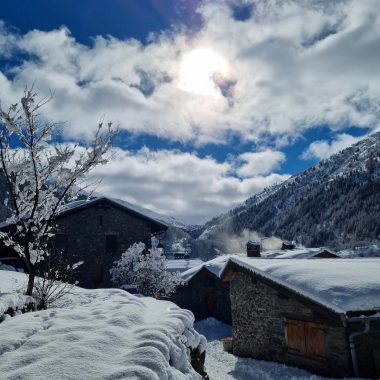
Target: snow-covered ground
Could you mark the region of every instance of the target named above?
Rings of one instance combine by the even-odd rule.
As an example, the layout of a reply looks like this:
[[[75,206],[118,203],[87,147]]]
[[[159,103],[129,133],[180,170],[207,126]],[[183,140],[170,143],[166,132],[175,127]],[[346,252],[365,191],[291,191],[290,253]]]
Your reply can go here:
[[[206,370],[211,380],[322,380],[327,379],[297,368],[277,363],[257,360],[249,358],[240,358],[223,351],[223,346],[221,340],[224,337],[231,336],[231,327],[211,318],[196,323],[195,327],[198,332],[206,337],[208,341],[206,352]]]
[[[187,347],[204,349],[206,343],[203,337],[193,329],[193,317],[191,313],[179,308],[171,302],[159,301],[152,298],[139,298],[119,289],[109,289],[87,290],[75,287],[73,293],[61,300],[59,304],[49,310],[28,313],[6,318],[0,325],[0,376],[1,380],[12,379],[156,379],[200,379],[189,363]],[[25,284],[26,276],[20,273],[0,271],[0,288],[2,293],[13,291]]]

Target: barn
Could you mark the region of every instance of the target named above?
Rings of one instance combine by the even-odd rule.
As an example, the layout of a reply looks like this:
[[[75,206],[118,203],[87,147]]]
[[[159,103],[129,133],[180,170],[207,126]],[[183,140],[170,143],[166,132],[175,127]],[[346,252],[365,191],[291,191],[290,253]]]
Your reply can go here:
[[[358,376],[365,377],[379,377],[380,370],[380,260],[375,258],[371,259],[338,259],[310,260],[256,259],[234,256],[229,261],[221,274],[222,281],[230,288],[233,340],[233,351],[234,355],[279,362],[304,368],[312,372],[327,376],[342,377]]]

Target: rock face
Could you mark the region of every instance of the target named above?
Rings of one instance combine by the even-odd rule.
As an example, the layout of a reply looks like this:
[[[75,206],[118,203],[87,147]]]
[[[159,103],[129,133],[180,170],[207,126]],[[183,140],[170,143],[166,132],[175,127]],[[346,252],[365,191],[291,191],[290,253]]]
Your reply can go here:
[[[380,224],[376,221],[380,220],[380,132],[369,137],[319,163],[315,166],[297,175],[250,198],[240,206],[223,215],[208,222],[197,232],[210,241],[216,241],[226,235],[239,234],[245,229],[258,231],[267,236],[276,236],[286,240],[294,240],[306,246],[329,246],[337,250],[360,245],[380,244]]]

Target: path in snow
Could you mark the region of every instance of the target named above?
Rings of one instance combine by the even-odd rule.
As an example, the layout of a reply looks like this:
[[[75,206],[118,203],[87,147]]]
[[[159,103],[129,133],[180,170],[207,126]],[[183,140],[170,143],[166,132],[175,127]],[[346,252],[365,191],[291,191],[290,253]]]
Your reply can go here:
[[[277,363],[257,360],[248,358],[240,358],[223,351],[223,346],[220,339],[224,337],[231,336],[231,327],[211,318],[195,323],[195,329],[206,337],[208,341],[206,352],[206,370],[209,375],[211,380],[297,380],[322,380],[327,379],[297,368]]]

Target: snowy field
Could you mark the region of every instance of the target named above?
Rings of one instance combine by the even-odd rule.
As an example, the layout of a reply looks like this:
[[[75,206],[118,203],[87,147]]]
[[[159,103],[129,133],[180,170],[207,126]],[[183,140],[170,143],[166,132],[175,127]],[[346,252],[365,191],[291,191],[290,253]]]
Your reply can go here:
[[[196,330],[201,334],[205,336],[208,342],[206,352],[206,370],[211,380],[332,380],[315,375],[303,370],[277,363],[246,358],[240,358],[223,351],[223,347],[221,339],[231,335],[231,327],[220,322],[212,318],[195,323]]]
[[[190,312],[180,309],[172,303],[148,298],[139,298],[117,289],[88,290],[77,288],[72,294],[61,301],[59,305],[45,311],[33,312],[6,318],[0,325],[0,376],[1,380],[20,379],[148,379],[154,380],[177,379],[200,379],[189,363],[187,347],[203,349],[206,344],[204,338],[193,329],[193,317]],[[9,292],[22,286],[25,282],[25,275],[13,272],[0,271],[0,293]]]

